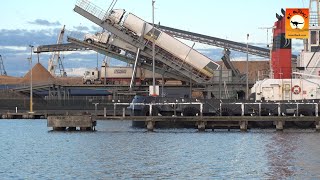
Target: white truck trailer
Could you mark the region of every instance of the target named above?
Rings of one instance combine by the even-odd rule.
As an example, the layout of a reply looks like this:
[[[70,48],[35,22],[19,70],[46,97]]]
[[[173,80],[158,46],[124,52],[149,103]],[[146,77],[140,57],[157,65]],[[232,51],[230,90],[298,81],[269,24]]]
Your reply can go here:
[[[125,85],[129,85],[132,77],[133,69],[132,67],[117,67],[119,66],[110,67],[104,62],[103,61],[101,68],[101,70],[96,69],[85,71],[84,75],[82,79],[83,83],[86,84],[102,84],[105,82],[104,81],[108,84]],[[135,83],[138,85],[145,82],[152,82],[153,77],[152,76],[152,72],[141,68],[137,68],[135,79]],[[158,80],[162,80],[162,75],[156,73],[154,77]],[[167,78],[164,79],[167,80]]]

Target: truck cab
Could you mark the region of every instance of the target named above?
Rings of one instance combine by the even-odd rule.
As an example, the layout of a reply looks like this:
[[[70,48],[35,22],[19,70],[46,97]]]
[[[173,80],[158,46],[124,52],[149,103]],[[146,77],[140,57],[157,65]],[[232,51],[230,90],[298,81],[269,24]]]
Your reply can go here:
[[[107,32],[102,32],[104,33],[98,32],[94,34],[86,34],[84,38],[84,42],[85,41],[89,43],[101,43],[105,44],[108,43],[109,37],[110,39],[110,34]]]
[[[124,9],[113,9],[107,17],[105,21],[112,24],[119,24],[121,21],[123,17],[126,12]]]
[[[91,70],[85,71],[84,75],[82,81],[83,79],[83,84],[93,84],[97,81],[100,81],[100,77],[98,69],[93,69],[95,70]]]

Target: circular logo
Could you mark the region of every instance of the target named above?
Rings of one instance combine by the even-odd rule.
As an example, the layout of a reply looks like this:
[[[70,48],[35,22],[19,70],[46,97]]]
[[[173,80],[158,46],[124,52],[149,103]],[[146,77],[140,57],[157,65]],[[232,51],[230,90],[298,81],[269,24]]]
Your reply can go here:
[[[292,29],[303,29],[304,25],[305,27],[305,22],[304,18],[300,15],[294,15],[290,20],[290,25]]]

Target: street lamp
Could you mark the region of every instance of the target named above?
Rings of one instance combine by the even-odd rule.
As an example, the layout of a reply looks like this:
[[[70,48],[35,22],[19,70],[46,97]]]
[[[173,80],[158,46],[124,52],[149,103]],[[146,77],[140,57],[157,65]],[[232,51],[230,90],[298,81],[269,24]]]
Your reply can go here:
[[[247,54],[246,65],[246,100],[250,99],[249,98],[249,87],[248,83],[249,73],[248,62],[249,58],[248,53],[248,48],[249,34],[247,34],[247,45],[246,43],[247,47],[246,45],[247,50]]]
[[[30,63],[30,109],[29,113],[34,113],[33,110],[33,95],[32,80],[32,55],[33,47],[35,46],[29,45],[31,54],[30,53],[30,58],[27,58],[31,61],[29,61]]]

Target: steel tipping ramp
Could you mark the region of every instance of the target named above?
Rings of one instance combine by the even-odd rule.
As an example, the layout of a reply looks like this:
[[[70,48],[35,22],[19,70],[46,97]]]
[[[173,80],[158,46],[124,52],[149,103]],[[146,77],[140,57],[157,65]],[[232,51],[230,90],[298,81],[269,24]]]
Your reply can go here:
[[[228,48],[228,49],[237,51],[245,53],[247,52],[247,46],[246,44],[228,40],[223,39],[210,36],[182,30],[169,27],[160,25],[156,26],[163,31],[175,37],[180,38],[187,40],[189,40],[200,43],[214,46],[224,48]],[[248,45],[248,53],[254,55],[262,57],[269,58],[270,56],[270,50],[268,49],[250,45]]]
[[[97,52],[105,55],[109,57],[117,59],[130,64],[134,64],[135,62],[136,53],[134,52],[126,51],[126,52],[125,56],[115,51],[110,50],[109,47],[111,47],[104,44],[98,43],[94,44],[71,37],[68,37],[67,41],[76,45],[86,47]],[[189,81],[189,78],[184,77],[179,74],[179,72],[175,71],[170,68],[166,67],[163,63],[156,63],[155,68],[155,72],[159,74],[163,74],[167,77],[183,81]],[[152,71],[153,67],[152,66],[152,59],[149,58],[151,57],[147,57],[145,53],[141,53],[139,56],[139,66],[144,69],[151,71]]]
[[[92,50],[89,48],[84,46],[80,46],[74,43],[63,43],[65,44],[60,44],[46,45],[42,45],[35,48],[34,49],[34,53],[52,52],[61,51],[77,51]]]
[[[135,53],[127,51],[127,55],[123,55],[111,50],[106,46],[102,44],[91,44],[86,42],[69,36],[66,40],[70,43],[63,44],[43,45],[36,48],[35,47],[34,53],[52,52],[59,51],[77,51],[92,50],[105,55],[112,58],[117,59],[126,63],[133,64],[134,64],[135,61],[134,56],[135,58]],[[164,74],[165,77],[167,77],[179,80],[185,81],[189,81],[189,79],[181,76],[178,72],[164,66],[164,64],[158,64],[160,63],[156,64],[156,72],[160,74]],[[139,61],[140,67],[148,70],[152,71],[152,60],[142,55],[140,55]]]
[[[111,33],[117,36],[124,41],[140,49],[150,57],[152,57],[152,43],[145,40],[144,39],[140,39],[135,36],[134,35],[121,30],[121,27],[104,21],[104,19],[107,14],[104,10],[97,6],[91,3],[87,0],[78,0],[75,6],[74,11],[96,24],[103,28],[107,30]],[[165,64],[189,79],[189,78],[196,82],[200,84],[207,84],[211,78],[205,75],[195,68],[169,53],[162,49],[157,47],[156,49],[155,58],[158,61]]]

